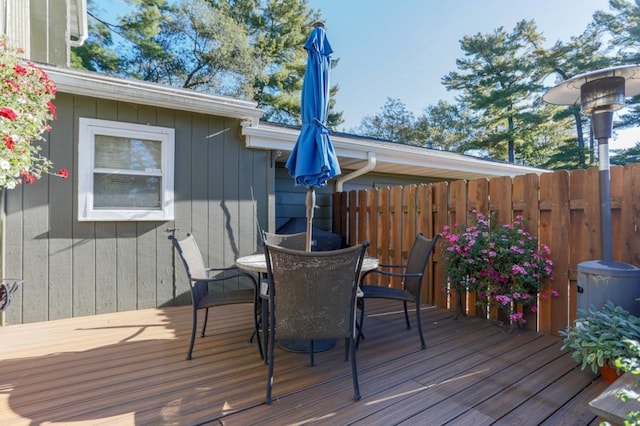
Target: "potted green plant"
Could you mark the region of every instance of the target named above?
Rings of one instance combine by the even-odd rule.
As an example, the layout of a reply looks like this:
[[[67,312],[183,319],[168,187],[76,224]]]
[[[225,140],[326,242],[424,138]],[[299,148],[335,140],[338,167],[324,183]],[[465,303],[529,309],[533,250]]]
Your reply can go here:
[[[562,350],[571,350],[573,359],[581,363],[581,368],[590,367],[595,374],[608,367],[615,369],[615,359],[633,357],[634,353],[625,340],[640,340],[640,319],[622,308],[609,301],[601,308],[578,309],[577,316],[573,326],[559,332],[563,338],[564,336]]]

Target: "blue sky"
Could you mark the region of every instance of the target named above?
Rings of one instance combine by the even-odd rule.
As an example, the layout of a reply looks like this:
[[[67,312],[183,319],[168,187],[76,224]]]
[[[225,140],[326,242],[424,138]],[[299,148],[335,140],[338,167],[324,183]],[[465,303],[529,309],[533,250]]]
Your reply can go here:
[[[321,11],[329,39],[334,51],[333,57],[341,60],[331,74],[331,83],[339,85],[340,90],[336,97],[336,109],[342,111],[345,122],[338,130],[345,131],[357,127],[365,116],[379,113],[387,98],[400,99],[416,117],[429,105],[437,103],[441,99],[452,101],[456,92],[447,92],[440,79],[449,72],[456,70],[456,59],[463,57],[459,41],[466,35],[489,33],[500,27],[510,32],[521,19],[533,19],[550,46],[558,40],[565,41],[582,33],[596,10],[608,10],[608,0],[308,0],[312,9]],[[610,149],[633,146],[640,138],[640,128],[620,132],[610,140]],[[109,10],[114,14],[121,14],[126,8],[125,0],[111,0]]]
[[[362,117],[379,113],[387,98],[399,99],[417,116],[429,105],[441,99],[452,101],[456,92],[448,92],[441,82],[441,78],[450,71],[456,70],[456,59],[463,57],[459,41],[466,35],[491,33],[500,26],[510,32],[521,19],[533,19],[550,46],[558,40],[565,41],[582,33],[596,10],[608,10],[608,0],[343,0],[309,0],[310,8],[321,11],[329,39],[334,51],[333,57],[341,60],[331,74],[331,84],[338,84],[340,89],[336,97],[336,108],[343,111],[345,122],[338,130],[348,130],[359,125]],[[610,148],[634,145],[636,137],[629,138],[629,131],[610,140]]]

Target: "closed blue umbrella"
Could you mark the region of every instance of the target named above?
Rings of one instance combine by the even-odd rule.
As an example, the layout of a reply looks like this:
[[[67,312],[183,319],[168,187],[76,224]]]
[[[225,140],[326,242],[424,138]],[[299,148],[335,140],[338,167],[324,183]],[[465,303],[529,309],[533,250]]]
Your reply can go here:
[[[326,125],[329,107],[329,83],[331,60],[330,56],[333,51],[327,39],[323,23],[316,23],[312,32],[304,47],[309,55],[302,88],[301,103],[302,128],[299,136],[286,164],[290,174],[295,180],[295,186],[303,185],[307,187],[306,207],[307,223],[307,251],[311,250],[313,211],[315,204],[315,187],[324,187],[328,180],[341,173],[337,157],[329,137],[329,131]]]

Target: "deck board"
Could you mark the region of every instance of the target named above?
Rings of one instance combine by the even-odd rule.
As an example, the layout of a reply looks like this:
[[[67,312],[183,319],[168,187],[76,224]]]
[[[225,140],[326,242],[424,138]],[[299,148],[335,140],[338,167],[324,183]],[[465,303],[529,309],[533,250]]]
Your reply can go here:
[[[59,424],[90,425],[152,425],[175,424],[243,425],[324,424],[336,425],[443,424],[558,424],[593,425],[596,417],[588,410],[588,402],[607,386],[588,371],[581,371],[566,353],[561,353],[559,339],[532,331],[506,330],[493,323],[475,318],[455,318],[450,311],[428,307],[422,315],[428,349],[421,350],[416,330],[406,330],[398,304],[383,300],[368,301],[364,334],[357,355],[362,400],[354,402],[350,364],[343,359],[344,343],[339,341],[334,349],[316,354],[316,366],[309,367],[309,356],[276,349],[273,405],[264,405],[267,371],[255,344],[248,341],[252,331],[251,305],[222,306],[211,311],[207,336],[196,340],[193,360],[186,361],[191,315],[189,306],[144,310],[3,327],[0,331],[0,425]]]

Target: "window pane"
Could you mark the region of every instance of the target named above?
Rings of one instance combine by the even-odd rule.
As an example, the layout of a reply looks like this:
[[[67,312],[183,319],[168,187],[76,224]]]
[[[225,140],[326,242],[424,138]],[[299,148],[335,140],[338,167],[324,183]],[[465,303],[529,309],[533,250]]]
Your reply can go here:
[[[161,168],[161,157],[162,145],[161,141],[136,139],[104,135],[95,135],[95,168],[106,168],[145,171],[160,172]]]
[[[141,176],[119,175],[96,173],[94,176],[94,209],[161,209],[162,178],[155,176]]]

